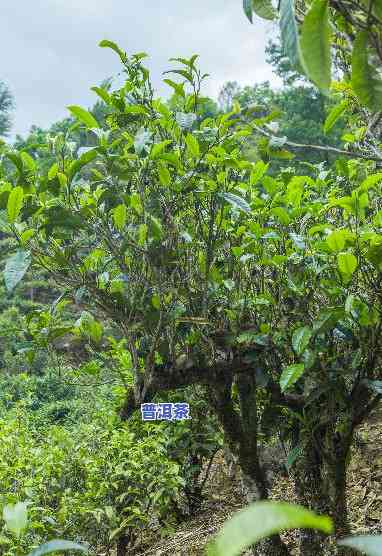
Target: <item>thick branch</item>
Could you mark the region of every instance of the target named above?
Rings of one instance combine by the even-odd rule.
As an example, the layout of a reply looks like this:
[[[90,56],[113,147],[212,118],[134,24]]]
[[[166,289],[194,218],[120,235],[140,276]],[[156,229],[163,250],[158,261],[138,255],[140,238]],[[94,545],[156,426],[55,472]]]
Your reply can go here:
[[[183,388],[195,384],[199,384],[209,386],[214,386],[217,384],[224,384],[228,380],[232,380],[234,366],[232,362],[221,361],[209,366],[200,364],[196,364],[189,358],[180,365],[175,364],[157,365],[150,369],[150,371],[144,374],[139,384],[136,383],[135,392],[129,392],[123,408],[120,414],[122,418],[127,419],[140,404],[151,401],[156,393]],[[241,362],[241,370],[248,370],[250,365]]]
[[[370,400],[370,392],[368,396],[369,399],[368,403],[365,399],[367,396],[363,395],[357,392],[358,396],[355,396],[356,409],[353,417],[352,424],[352,430],[364,422],[364,421],[377,406],[378,406],[382,399],[382,395],[377,395]],[[358,402],[359,399],[360,405]]]
[[[221,361],[217,362],[212,365],[205,365],[194,363],[192,359],[188,359],[180,366],[176,365],[168,365],[156,366],[146,378],[146,392],[145,399],[146,399],[158,392],[178,389],[195,384],[207,385],[224,384],[227,380],[231,378],[235,369],[239,369],[239,372],[248,371],[251,367],[251,365],[236,361],[234,362]]]
[[[129,392],[124,406],[121,411],[122,418],[127,419],[140,404],[151,401],[156,393],[179,389],[196,384],[205,385],[213,389],[223,387],[228,383],[231,383],[234,375],[254,375],[253,363],[247,363],[240,358],[235,358],[229,361],[223,360],[217,361],[212,364],[198,364],[189,359],[182,363],[182,365],[171,364],[154,366],[150,371],[144,374],[136,385],[135,392]],[[303,396],[282,393],[277,383],[271,381],[269,388],[274,402],[295,410],[301,409],[304,405],[304,400]]]

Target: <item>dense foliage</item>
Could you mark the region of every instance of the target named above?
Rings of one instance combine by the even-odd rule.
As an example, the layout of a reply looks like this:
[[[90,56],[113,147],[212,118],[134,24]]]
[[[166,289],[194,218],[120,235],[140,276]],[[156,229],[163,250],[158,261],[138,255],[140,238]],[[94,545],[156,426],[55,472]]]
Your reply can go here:
[[[271,0],[244,0],[243,4],[244,10],[249,20],[253,22],[253,14],[262,18],[272,20],[277,19],[284,51],[292,67],[297,73],[305,75],[325,94],[329,93],[332,76],[332,61],[334,61],[337,69],[350,79],[352,88],[361,104],[373,111],[378,111],[382,105],[381,88],[382,80],[380,70],[382,59],[381,38],[381,5],[380,0],[350,2],[346,0],[319,0],[296,2],[292,0],[280,0],[277,11],[273,7]]]
[[[112,390],[98,387],[96,392],[89,391],[84,401],[82,388],[63,380],[51,371],[43,377],[29,376],[25,373],[2,378],[0,406],[0,485],[1,506],[27,500],[30,509],[28,533],[23,536],[21,548],[27,549],[49,538],[68,538],[89,543],[92,553],[102,548],[112,549],[122,536],[124,545],[131,550],[147,528],[161,534],[167,533],[183,514],[192,511],[202,493],[201,484],[204,477],[198,458],[209,457],[217,450],[216,429],[208,430],[208,423],[198,421],[197,412],[191,429],[190,424],[156,423],[142,424],[138,418],[127,426],[117,418],[115,408],[118,392],[117,385]],[[18,543],[4,526],[0,547],[0,554],[12,555]]]
[[[4,520],[0,554],[23,554],[52,536],[88,542],[94,554],[101,548],[124,556],[143,542],[146,530],[168,532],[176,522],[200,508],[211,462],[224,441],[239,464],[247,501],[263,500],[241,514],[246,533],[235,520],[210,548],[213,554],[235,554],[255,541],[263,555],[284,556],[290,551],[278,532],[288,527],[305,527],[300,536],[301,555],[316,556],[329,545],[316,528],[340,538],[351,533],[347,515],[346,473],[355,432],[377,406],[382,396],[381,340],[382,320],[382,184],[380,136],[373,113],[381,106],[379,69],[374,67],[380,54],[379,1],[360,6],[355,16],[349,18],[343,4],[317,0],[307,6],[284,0],[279,5],[281,41],[288,60],[272,45],[267,49],[286,85],[280,92],[265,84],[242,88],[230,81],[221,92],[218,104],[200,94],[205,75],[199,70],[196,57],[175,59],[164,80],[173,94],[168,102],[155,96],[143,53],[129,56],[110,40],[99,43],[118,55],[126,80],[116,91],[108,81],[93,89],[99,99],[90,112],[79,106],[68,106],[71,116],[47,132],[34,127],[26,141],[19,137],[14,148],[1,145],[0,182],[0,239],[4,252],[0,323],[0,494]],[[308,511],[267,506],[270,490],[269,471],[261,456],[262,446],[278,437],[283,444],[298,503],[331,517],[321,520]],[[140,403],[185,401],[191,405],[191,420],[141,423]],[[269,2],[244,1],[245,14],[273,18],[277,14]],[[10,527],[12,511],[24,515],[28,504],[30,521],[22,536]],[[268,508],[271,527],[251,530],[248,523]],[[331,83],[331,50],[341,81]],[[339,553],[347,554],[353,541],[338,544]],[[378,54],[369,53],[369,42]]]
[[[13,97],[9,88],[4,82],[0,82],[0,137],[7,136],[10,130],[11,126],[11,112],[14,106]]]

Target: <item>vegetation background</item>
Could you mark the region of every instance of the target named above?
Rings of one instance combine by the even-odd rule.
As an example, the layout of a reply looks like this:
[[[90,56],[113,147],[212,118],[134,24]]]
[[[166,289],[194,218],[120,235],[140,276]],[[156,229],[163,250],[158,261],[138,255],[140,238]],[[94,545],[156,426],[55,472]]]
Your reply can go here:
[[[357,548],[371,554],[382,554],[380,537],[347,539],[354,529],[347,480],[355,448],[362,451],[362,434],[377,427],[382,390],[381,359],[382,208],[381,204],[382,10],[379,0],[370,3],[321,0],[300,4],[282,0],[277,8],[268,1],[244,0],[245,16],[279,21],[280,39],[269,43],[266,56],[284,85],[276,90],[267,82],[244,87],[231,80],[223,86],[217,100],[202,95],[202,84],[208,76],[200,71],[197,57],[172,59],[164,80],[173,94],[166,100],[156,97],[143,54],[128,53],[107,39],[99,44],[119,57],[125,82],[116,90],[109,79],[93,89],[98,101],[89,109],[69,105],[70,116],[45,130],[32,125],[28,137],[17,136],[13,145],[1,142],[0,191],[0,259],[4,280],[0,287],[0,503],[3,513],[0,555],[57,553],[59,544],[37,548],[50,539],[70,539],[67,550],[122,556],[144,552],[199,513],[211,497],[211,474],[231,461],[241,482],[234,490],[242,506],[255,502],[229,523],[207,549],[210,554],[238,554],[247,549],[262,555],[356,554]],[[191,420],[142,422],[140,404],[158,402],[189,402]],[[11,129],[12,95],[3,83],[0,87],[0,134],[5,138]],[[283,484],[299,507],[274,505],[274,485]],[[298,526],[302,531],[292,540],[279,532]]]

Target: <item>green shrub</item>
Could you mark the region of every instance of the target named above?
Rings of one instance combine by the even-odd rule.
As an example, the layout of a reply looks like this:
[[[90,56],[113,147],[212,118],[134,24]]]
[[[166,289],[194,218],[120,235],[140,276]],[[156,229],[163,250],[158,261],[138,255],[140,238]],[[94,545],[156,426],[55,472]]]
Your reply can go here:
[[[127,536],[131,544],[139,534],[143,527],[165,521],[167,512],[177,495],[182,483],[178,465],[167,458],[166,438],[162,435],[146,433],[142,438],[122,426],[116,427],[113,419],[79,425],[77,429],[70,430],[54,425],[44,430],[38,427],[21,403],[0,420],[0,506],[22,500],[29,503],[30,527],[22,542],[25,550],[50,538],[69,538],[79,541],[86,540],[94,551],[99,546],[113,546],[121,536]],[[8,533],[4,525],[0,540],[0,555],[10,556],[15,553],[14,539]]]

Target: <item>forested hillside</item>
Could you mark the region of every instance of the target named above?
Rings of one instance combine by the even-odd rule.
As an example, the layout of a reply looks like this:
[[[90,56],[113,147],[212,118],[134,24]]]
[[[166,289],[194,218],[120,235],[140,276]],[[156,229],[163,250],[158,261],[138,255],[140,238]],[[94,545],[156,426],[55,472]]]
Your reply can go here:
[[[382,555],[381,495],[382,301],[382,7],[381,0],[293,2],[289,0],[245,0],[236,17],[273,21],[279,37],[267,45],[268,62],[283,83],[278,89],[267,82],[248,84],[228,80],[214,99],[204,95],[203,59],[174,57],[162,72],[169,96],[157,96],[144,53],[125,52],[124,45],[103,39],[99,45],[119,60],[124,81],[117,87],[111,78],[92,88],[95,103],[90,108],[68,105],[68,117],[44,130],[30,122],[30,134],[6,140],[12,124],[13,96],[6,85],[0,83],[0,209],[0,459],[0,556],[38,556],[51,553],[83,553],[106,556],[170,554],[225,556],[256,554],[263,556]]]

